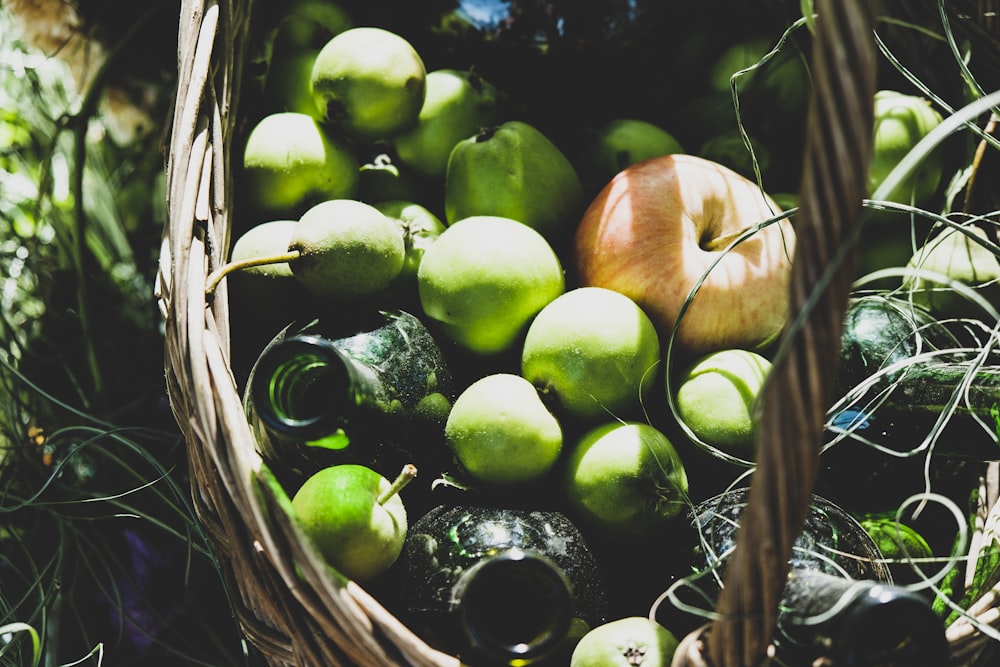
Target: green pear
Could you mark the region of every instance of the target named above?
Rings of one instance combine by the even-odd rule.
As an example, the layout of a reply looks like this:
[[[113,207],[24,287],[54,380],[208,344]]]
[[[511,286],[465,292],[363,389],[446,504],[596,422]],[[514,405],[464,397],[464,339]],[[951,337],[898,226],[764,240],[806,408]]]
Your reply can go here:
[[[350,198],[356,194],[359,180],[359,164],[351,147],[329,133],[312,117],[306,114],[293,112],[278,112],[263,117],[253,128],[247,138],[244,150],[241,191],[245,192],[250,204],[265,212],[283,217],[296,217],[311,205],[327,199]]]
[[[394,138],[393,143],[399,160],[416,171],[428,176],[443,176],[452,150],[457,143],[500,121],[500,96],[497,88],[470,70],[440,69],[429,72],[426,77],[426,95],[415,126]]]
[[[415,280],[419,266],[426,251],[437,239],[446,228],[443,222],[427,208],[415,202],[400,200],[393,200],[375,203],[377,209],[398,225],[403,235],[405,256],[400,278],[406,280]]]
[[[670,667],[679,642],[667,628],[648,617],[631,616],[616,619],[594,627],[582,637],[572,653],[569,667]]]
[[[675,403],[679,418],[700,441],[744,461],[754,461],[756,448],[757,424],[756,402],[772,367],[770,360],[755,352],[741,349],[726,349],[704,355],[681,373],[675,381]]]
[[[467,387],[454,401],[445,426],[446,440],[462,467],[474,480],[490,485],[514,485],[535,482],[549,472],[559,458],[563,441],[561,425],[543,403],[534,386],[521,376],[505,373],[495,373],[480,378]]]
[[[914,271],[904,276],[903,287],[910,291],[915,302],[926,307],[939,317],[983,316],[982,309],[974,302],[945,283],[934,280],[929,275],[921,278],[920,271],[940,274],[974,290],[996,308],[1000,308],[1000,261],[984,243],[989,243],[986,231],[979,226],[967,226],[964,232],[949,226],[932,237],[914,253],[906,267]]]
[[[228,291],[230,303],[231,342],[231,366],[238,376],[250,368],[262,349],[280,330],[312,308],[308,293],[294,276],[287,260],[257,264],[252,262],[286,254],[298,220],[280,219],[262,222],[250,227],[237,237],[230,250],[230,263],[236,264],[251,263],[242,269],[228,274]]]
[[[299,253],[289,264],[294,275],[312,295],[325,300],[354,299],[381,293],[400,275],[405,258],[405,246],[402,233],[398,225],[373,206],[356,200],[341,199],[322,202],[308,209],[298,221],[287,250]]]
[[[408,469],[393,483],[374,470],[358,464],[342,464],[322,469],[310,476],[292,497],[291,505],[292,511],[305,533],[329,565],[342,575],[361,583],[369,582],[383,573],[397,560],[402,549],[408,527],[406,509],[398,491],[416,472]]]
[[[688,506],[687,494],[688,482],[684,466],[673,445],[663,433],[647,423],[613,421],[593,428],[584,434],[570,450],[565,471],[565,489],[567,498],[579,520],[608,538],[655,539],[671,519],[683,513]]]
[[[552,247],[539,232],[518,221],[498,216],[473,216],[451,224],[425,252],[417,273],[418,294],[422,309],[444,334],[468,350],[485,355],[499,353],[512,347],[538,312],[565,290],[565,278],[561,263]]]
[[[316,105],[311,89],[311,73],[318,49],[301,50],[275,56],[267,73],[264,91],[267,107],[275,112],[293,112],[306,114],[320,120],[321,116],[320,111]]]
[[[490,215],[511,218],[532,227],[551,240],[557,239],[578,222],[586,203],[582,184],[573,166],[563,152],[549,139],[533,126],[521,121],[508,121],[498,126],[484,130],[456,144],[449,158],[445,179],[445,216],[449,224],[469,216]]]
[[[231,292],[248,302],[252,301],[257,309],[271,310],[283,308],[288,299],[302,291],[302,287],[294,277],[289,263],[285,261],[251,266],[230,275]],[[263,222],[253,226],[240,235],[234,243],[230,253],[230,261],[238,262],[277,255],[286,252],[298,220],[282,219]]]
[[[567,414],[582,420],[624,418],[638,408],[657,378],[660,359],[660,346],[657,331],[651,320],[633,300],[617,292],[599,287],[579,287],[564,293],[546,305],[530,323],[523,343],[521,359],[521,374],[533,384],[558,414]]]
[[[941,114],[932,107],[928,99],[891,90],[879,90],[874,97],[874,141],[868,175],[869,196],[873,194],[889,174],[920,140],[943,121]],[[891,192],[886,199],[896,203],[920,205],[935,193],[941,181],[944,157],[941,149],[931,152],[924,158],[916,172]]]
[[[609,121],[588,138],[579,161],[581,176],[592,186],[600,188],[624,168],[643,160],[664,155],[683,152],[683,148],[674,136],[661,127],[648,121],[634,118],[617,118]]]
[[[376,27],[355,27],[336,35],[323,46],[316,58],[311,77],[312,90],[324,119],[359,141],[373,142],[387,139],[415,125],[424,100],[426,89],[426,69],[420,56],[408,41],[396,33]]]

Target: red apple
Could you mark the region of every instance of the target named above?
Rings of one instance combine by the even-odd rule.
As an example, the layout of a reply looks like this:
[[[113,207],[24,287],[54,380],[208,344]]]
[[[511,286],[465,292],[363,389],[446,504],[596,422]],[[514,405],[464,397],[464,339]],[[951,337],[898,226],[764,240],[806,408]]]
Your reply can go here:
[[[796,236],[788,219],[763,226],[744,241],[730,247],[742,233],[775,216],[781,209],[753,182],[715,162],[683,153],[645,160],[623,170],[609,182],[586,209],[575,236],[576,264],[581,285],[606,287],[634,299],[654,321],[666,345],[686,301],[698,283],[704,279],[680,321],[673,347],[679,354],[698,355],[725,348],[761,349],[776,338],[786,321],[788,306],[788,284]]]

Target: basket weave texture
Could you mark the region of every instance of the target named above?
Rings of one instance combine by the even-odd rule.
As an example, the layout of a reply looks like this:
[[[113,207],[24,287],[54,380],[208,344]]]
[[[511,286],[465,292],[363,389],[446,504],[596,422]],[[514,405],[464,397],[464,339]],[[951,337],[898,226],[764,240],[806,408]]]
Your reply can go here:
[[[182,0],[178,44],[178,87],[167,159],[168,219],[163,241],[157,295],[165,325],[165,371],[172,408],[187,441],[195,507],[215,546],[241,624],[249,640],[270,665],[459,666],[458,659],[431,648],[354,582],[334,579],[286,513],[285,500],[259,459],[229,362],[229,313],[225,286],[206,296],[207,276],[226,260],[231,238],[231,139],[235,131],[242,65],[252,0]],[[720,608],[752,623],[716,626],[711,662],[718,667],[753,664],[772,634],[778,584],[813,481],[816,445],[833,357],[849,284],[835,276],[826,298],[816,307],[786,366],[789,386],[776,382],[770,389],[802,400],[802,422],[770,423],[775,442],[802,442],[795,459],[786,447],[776,461],[762,460],[756,479],[755,517],[737,554],[771,553],[765,566],[746,557],[732,567]],[[808,253],[795,301],[799,307],[809,301],[835,251],[841,245],[861,199],[870,141],[874,49],[868,39],[873,14],[868,2],[816,2],[819,17],[815,68],[820,72],[811,119],[801,216],[809,231],[800,234],[798,253]],[[954,665],[978,666],[987,637],[977,630],[953,639]],[[995,608],[992,598],[982,601],[987,622]]]

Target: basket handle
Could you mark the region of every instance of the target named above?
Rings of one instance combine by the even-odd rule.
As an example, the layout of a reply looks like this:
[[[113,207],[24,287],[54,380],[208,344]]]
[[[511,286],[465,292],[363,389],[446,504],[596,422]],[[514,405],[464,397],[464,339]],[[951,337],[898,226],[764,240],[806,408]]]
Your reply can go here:
[[[787,325],[769,381],[762,393],[763,406],[757,462],[734,551],[728,564],[714,619],[704,630],[696,650],[707,648],[706,655],[675,663],[690,666],[709,664],[715,667],[751,667],[763,663],[775,632],[779,601],[785,584],[793,545],[802,529],[816,475],[825,416],[832,394],[842,328],[853,275],[855,245],[850,238],[856,231],[866,187],[872,140],[876,63],[873,3],[868,0],[816,0],[812,62],[813,92],[806,127],[806,143],[799,210],[795,219],[796,253],[789,289],[789,310],[796,318]]]

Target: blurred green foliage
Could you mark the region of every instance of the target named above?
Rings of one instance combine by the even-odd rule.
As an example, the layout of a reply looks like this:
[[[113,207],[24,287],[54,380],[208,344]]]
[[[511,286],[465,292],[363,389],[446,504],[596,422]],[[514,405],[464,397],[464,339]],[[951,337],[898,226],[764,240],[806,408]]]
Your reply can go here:
[[[0,665],[123,664],[245,665],[252,662],[236,623],[221,572],[191,505],[184,444],[174,424],[165,394],[161,324],[153,293],[165,212],[163,151],[172,81],[166,77],[143,84],[155,102],[145,111],[149,124],[123,141],[101,93],[112,77],[123,77],[120,67],[97,73],[93,90],[75,91],[67,65],[55,55],[35,52],[19,41],[10,16],[0,8]],[[175,2],[157,3],[176,16]]]

